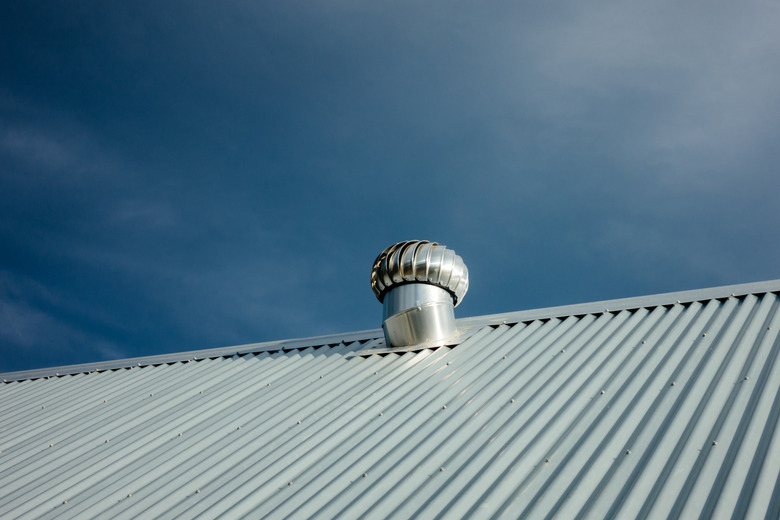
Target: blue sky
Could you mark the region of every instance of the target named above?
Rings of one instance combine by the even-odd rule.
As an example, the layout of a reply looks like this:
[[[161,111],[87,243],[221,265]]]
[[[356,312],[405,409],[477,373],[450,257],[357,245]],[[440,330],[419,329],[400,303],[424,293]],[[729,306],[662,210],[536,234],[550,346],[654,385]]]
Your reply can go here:
[[[780,205],[778,199],[780,152],[780,5],[775,2],[659,2],[192,2],[2,2],[0,17],[0,372],[377,328],[382,311],[368,284],[372,261],[387,245],[412,238],[439,241],[460,254],[470,269],[471,289],[455,313],[460,317],[780,278]]]

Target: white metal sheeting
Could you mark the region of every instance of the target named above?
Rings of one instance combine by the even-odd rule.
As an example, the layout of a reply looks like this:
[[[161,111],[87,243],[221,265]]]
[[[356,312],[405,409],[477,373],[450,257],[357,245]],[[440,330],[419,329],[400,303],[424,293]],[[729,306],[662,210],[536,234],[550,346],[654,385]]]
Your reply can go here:
[[[780,514],[780,359],[780,300],[775,293],[759,293],[629,308],[481,326],[456,347],[361,356],[368,344],[357,342],[233,356],[10,382],[0,386],[0,518],[147,518],[418,517],[691,518],[778,518]]]

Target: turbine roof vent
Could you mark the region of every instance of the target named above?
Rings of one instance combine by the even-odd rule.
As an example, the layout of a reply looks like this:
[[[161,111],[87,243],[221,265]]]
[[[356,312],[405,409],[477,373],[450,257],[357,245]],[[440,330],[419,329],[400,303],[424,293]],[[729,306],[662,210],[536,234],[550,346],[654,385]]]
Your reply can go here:
[[[461,257],[453,251],[438,243],[422,240],[412,240],[398,243],[387,248],[375,259],[371,275],[371,285],[374,293],[380,302],[384,303],[384,297],[393,288],[403,284],[422,283],[437,286],[449,292],[452,297],[454,306],[458,305],[466,293],[469,285],[468,270]]]
[[[384,314],[382,326],[385,334],[386,344],[393,347],[403,347],[442,344],[457,337],[453,308],[462,301],[469,284],[468,271],[462,259],[455,252],[433,242],[414,240],[398,243],[385,249],[375,260],[371,275],[371,286],[378,300],[383,303]]]

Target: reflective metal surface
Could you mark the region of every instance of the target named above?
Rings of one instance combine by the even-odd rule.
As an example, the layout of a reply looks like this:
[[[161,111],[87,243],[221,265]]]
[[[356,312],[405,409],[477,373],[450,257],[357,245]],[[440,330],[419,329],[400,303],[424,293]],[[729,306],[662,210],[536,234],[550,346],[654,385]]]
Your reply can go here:
[[[456,334],[454,309],[451,296],[448,292],[435,286],[419,283],[396,286],[386,294],[384,301],[384,317],[383,328],[387,344],[396,347],[402,347],[434,343],[450,337]]]
[[[451,250],[434,242],[413,240],[401,242],[387,248],[375,260],[371,275],[371,285],[375,294],[384,307],[383,328],[387,345],[394,347],[403,347],[440,342],[457,334],[453,308],[461,301],[468,288],[468,271],[462,259]]]
[[[426,284],[418,283],[398,286],[390,290],[385,296],[383,306],[384,312],[383,321],[405,310],[429,303],[440,303],[449,305],[449,307],[453,307],[451,294],[446,291],[438,287]]]
[[[385,249],[375,260],[371,275],[371,284],[375,295],[382,303],[389,290],[396,286],[418,282],[440,287],[450,293],[455,307],[461,302],[468,289],[468,271],[461,257],[451,250],[434,242],[413,240],[398,243]]]

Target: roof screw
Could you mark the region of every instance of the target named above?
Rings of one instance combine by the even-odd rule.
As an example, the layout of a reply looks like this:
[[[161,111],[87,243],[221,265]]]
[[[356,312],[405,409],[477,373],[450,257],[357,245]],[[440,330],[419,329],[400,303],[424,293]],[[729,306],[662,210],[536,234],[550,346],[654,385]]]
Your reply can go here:
[[[441,472],[445,471],[445,468],[444,467],[440,467],[439,471]]]
[[[670,384],[670,386],[676,386],[676,382],[674,381],[673,380]]]
[[[292,486],[293,485],[293,481],[289,481],[288,484],[288,486]]]
[[[235,429],[237,430],[241,430],[241,426],[239,426]]]
[[[747,376],[744,376],[744,380],[749,380],[749,376],[745,375]]]
[[[447,362],[446,363],[447,367],[448,366],[452,363],[449,361]]]
[[[300,419],[299,421],[298,419],[297,424],[299,424],[300,426],[301,422]]]
[[[322,379],[324,377],[321,375],[320,374],[319,379]]]
[[[49,447],[53,447],[54,445],[55,444],[51,443],[50,442]]]
[[[604,389],[602,389],[601,392],[602,396],[603,395],[606,393]]]
[[[183,436],[183,435],[180,431],[178,434],[179,437]]]
[[[731,297],[735,297],[735,293],[731,293]]]
[[[368,475],[367,473],[363,473],[362,477],[363,476],[365,479]]]
[[[383,413],[381,412],[380,411],[379,416],[383,416]]]
[[[514,403],[516,401],[514,399],[510,399],[510,403]]]
[[[679,300],[677,300],[676,303],[679,304],[682,302]]]
[[[67,498],[66,500],[63,500],[63,504],[67,504],[68,502]]]
[[[550,462],[550,458],[546,458],[545,461],[545,463],[549,463]]]
[[[641,342],[642,344],[646,344],[646,340],[642,340]]]
[[[127,495],[127,499],[128,498],[132,497],[132,493],[128,493]]]
[[[507,358],[507,356],[503,356],[503,359],[506,360]]]
[[[105,444],[108,444],[109,442],[109,441],[107,438],[105,441]]]
[[[44,405],[40,408],[45,409],[45,405]]]
[[[139,363],[138,361],[137,366],[139,366],[140,368],[141,364],[140,361]]]
[[[565,349],[561,349],[560,353],[561,351],[561,353],[565,353]]]
[[[203,394],[203,393],[202,389],[199,393],[199,394]]]
[[[626,450],[626,455],[627,455],[631,454],[631,450],[629,449]]]
[[[448,407],[445,405],[443,405],[442,409],[446,409]]]
[[[270,387],[271,385],[270,381],[268,384],[267,382],[267,386]]]
[[[150,397],[151,397],[155,394],[152,393],[150,393]]]
[[[713,440],[712,443],[712,445],[716,445],[718,444],[717,440]]]
[[[106,401],[104,398],[103,403],[107,403],[107,399]]]
[[[704,333],[703,332],[702,337],[706,337],[707,335],[707,333]]]

